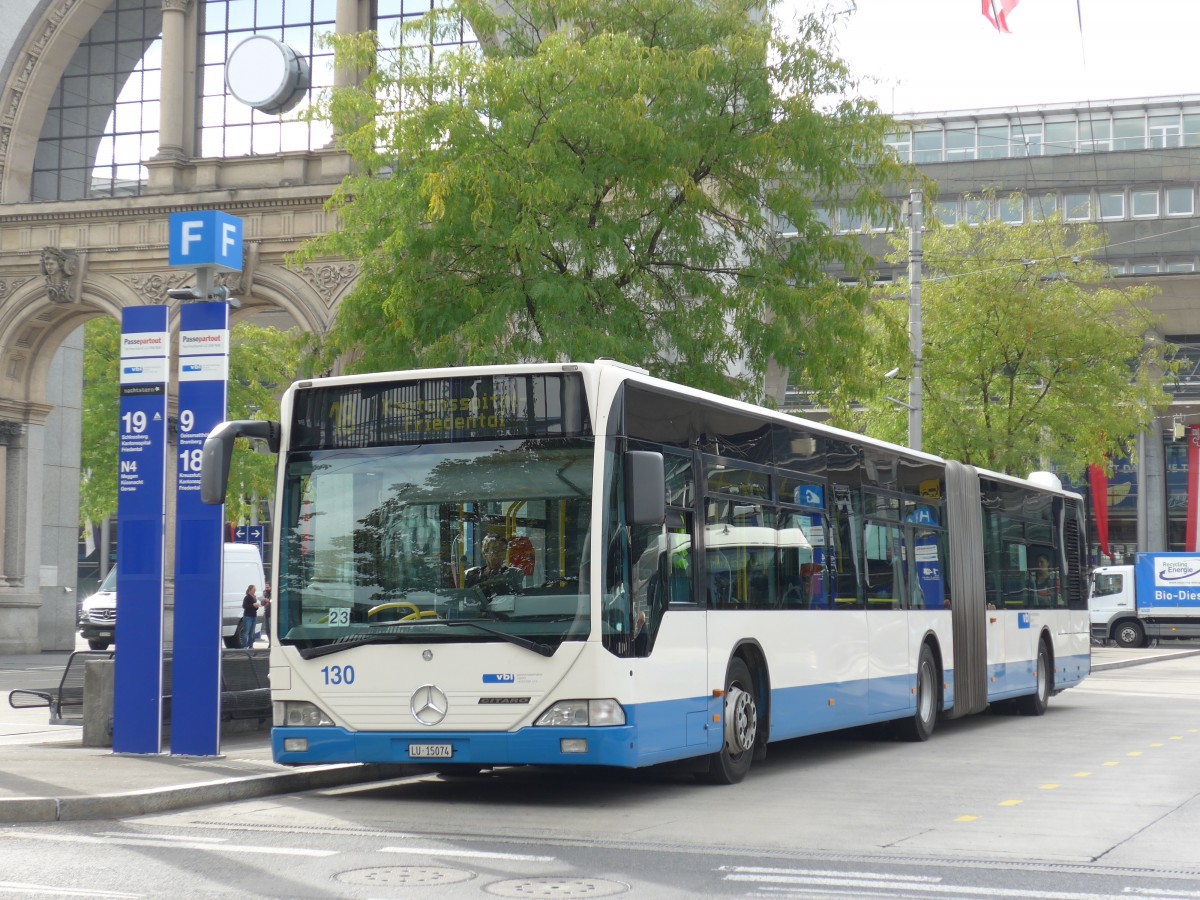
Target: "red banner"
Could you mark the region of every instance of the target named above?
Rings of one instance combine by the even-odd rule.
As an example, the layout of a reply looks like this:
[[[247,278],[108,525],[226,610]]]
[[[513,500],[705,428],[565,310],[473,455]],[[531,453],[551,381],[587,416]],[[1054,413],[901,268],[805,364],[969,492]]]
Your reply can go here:
[[[1108,543],[1109,532],[1108,525],[1108,490],[1107,477],[1103,466],[1090,465],[1089,472],[1094,513],[1097,529],[1097,536],[1101,552],[1110,559],[1112,558]]]
[[[1200,514],[1200,426],[1192,425],[1188,427],[1187,512],[1185,551],[1195,552],[1197,548],[1198,514]]]

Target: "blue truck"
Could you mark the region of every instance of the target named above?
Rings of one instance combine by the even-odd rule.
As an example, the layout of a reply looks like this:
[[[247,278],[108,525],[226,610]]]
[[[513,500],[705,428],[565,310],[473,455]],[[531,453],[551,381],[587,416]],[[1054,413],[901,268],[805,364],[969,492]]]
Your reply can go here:
[[[1111,641],[1122,647],[1145,647],[1153,640],[1200,638],[1200,553],[1158,553],[1137,553],[1134,565],[1100,566],[1092,571],[1089,605],[1091,634],[1094,640]]]

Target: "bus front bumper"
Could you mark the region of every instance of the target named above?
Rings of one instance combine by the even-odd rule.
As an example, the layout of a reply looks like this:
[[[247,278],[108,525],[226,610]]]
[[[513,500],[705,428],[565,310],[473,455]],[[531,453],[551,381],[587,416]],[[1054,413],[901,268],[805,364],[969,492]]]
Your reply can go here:
[[[339,727],[276,727],[271,730],[274,762],[285,765],[329,764],[333,763],[428,764],[434,767],[447,764],[492,765],[591,765],[633,767],[639,766],[634,727],[628,726],[563,728],[532,727],[513,732],[352,732]]]

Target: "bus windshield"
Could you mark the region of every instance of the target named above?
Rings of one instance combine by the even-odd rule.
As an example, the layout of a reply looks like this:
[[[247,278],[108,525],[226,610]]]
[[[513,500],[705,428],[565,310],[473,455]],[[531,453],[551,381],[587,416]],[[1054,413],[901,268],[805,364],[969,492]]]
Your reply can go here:
[[[365,643],[506,641],[548,654],[564,640],[583,640],[588,634],[587,538],[591,505],[594,440],[588,437],[510,439],[293,452],[286,460],[277,599],[280,640],[314,656]]]

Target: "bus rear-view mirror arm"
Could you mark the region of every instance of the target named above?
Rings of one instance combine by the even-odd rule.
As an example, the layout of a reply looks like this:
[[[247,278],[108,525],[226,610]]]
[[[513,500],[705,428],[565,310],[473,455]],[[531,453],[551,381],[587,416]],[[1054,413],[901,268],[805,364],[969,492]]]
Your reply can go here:
[[[201,464],[201,499],[205,504],[215,505],[224,504],[235,439],[241,437],[266,441],[271,452],[278,452],[280,447],[280,424],[272,421],[241,420],[223,422],[210,433],[203,446]]]

